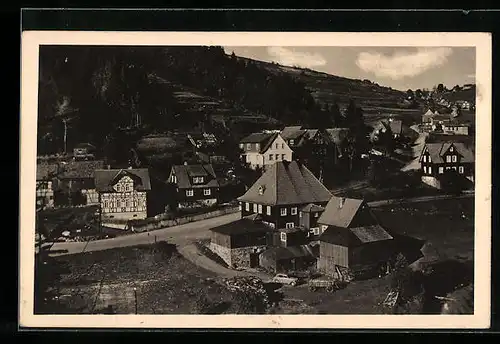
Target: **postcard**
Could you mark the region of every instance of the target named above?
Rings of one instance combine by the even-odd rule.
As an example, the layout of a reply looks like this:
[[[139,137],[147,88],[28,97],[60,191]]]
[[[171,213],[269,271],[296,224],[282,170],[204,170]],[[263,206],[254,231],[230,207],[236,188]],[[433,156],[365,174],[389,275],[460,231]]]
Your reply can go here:
[[[470,329],[490,327],[491,175],[491,34],[447,32],[426,33],[226,32],[143,32],[23,31],[21,116],[19,321],[22,328],[168,328],[351,329]]]

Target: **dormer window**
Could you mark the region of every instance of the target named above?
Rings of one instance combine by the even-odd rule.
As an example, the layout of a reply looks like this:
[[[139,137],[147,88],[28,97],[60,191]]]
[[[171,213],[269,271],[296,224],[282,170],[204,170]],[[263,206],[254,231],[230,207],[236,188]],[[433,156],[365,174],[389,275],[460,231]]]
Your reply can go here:
[[[204,177],[193,177],[193,183],[196,184],[200,184],[204,182]]]
[[[294,145],[294,140],[292,139],[288,142],[290,142],[290,145]]]

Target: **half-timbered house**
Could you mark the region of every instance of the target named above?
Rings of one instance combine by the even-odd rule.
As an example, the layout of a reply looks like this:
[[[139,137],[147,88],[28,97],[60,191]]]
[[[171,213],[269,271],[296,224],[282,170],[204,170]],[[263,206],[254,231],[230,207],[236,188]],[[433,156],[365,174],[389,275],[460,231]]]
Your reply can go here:
[[[123,219],[127,220],[134,219],[145,219],[148,215],[148,210],[147,206],[148,194],[151,190],[151,185],[149,171],[148,169],[130,169],[100,169],[95,171],[95,186],[99,195],[101,218],[102,220],[115,219]]]
[[[474,150],[472,145],[468,145],[462,142],[447,142],[426,143],[419,158],[421,166],[422,182],[441,189],[440,179],[449,171],[466,178],[473,182],[474,180],[475,158]]]

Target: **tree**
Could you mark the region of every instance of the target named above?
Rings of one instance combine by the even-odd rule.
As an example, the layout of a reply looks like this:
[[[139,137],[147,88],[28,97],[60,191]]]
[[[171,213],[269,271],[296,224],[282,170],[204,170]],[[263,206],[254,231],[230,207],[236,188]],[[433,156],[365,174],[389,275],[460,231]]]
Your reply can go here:
[[[330,115],[332,119],[334,128],[335,127],[342,127],[343,123],[343,120],[342,115],[338,104],[335,100],[330,106],[329,109]]]
[[[414,92],[412,91],[414,90],[408,89],[406,93],[407,97],[407,99],[411,99],[410,100],[414,98],[415,96]]]
[[[437,93],[443,93],[445,90],[445,88],[443,84],[441,83],[439,84],[438,84],[436,89]]]
[[[417,89],[415,92],[415,97],[420,99],[421,98],[423,97],[423,93],[421,89]]]

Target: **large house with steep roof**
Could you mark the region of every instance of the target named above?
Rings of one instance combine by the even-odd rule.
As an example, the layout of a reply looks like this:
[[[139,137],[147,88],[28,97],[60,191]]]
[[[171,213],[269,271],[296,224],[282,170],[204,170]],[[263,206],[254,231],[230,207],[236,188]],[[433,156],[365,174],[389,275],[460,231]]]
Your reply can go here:
[[[241,209],[242,217],[257,213],[261,218],[263,222],[276,229],[292,229],[300,226],[300,218],[303,207],[310,211],[311,205],[322,206],[326,205],[332,195],[328,189],[320,182],[306,166],[296,161],[289,162],[285,161],[280,161],[268,167],[261,177],[238,199]]]
[[[351,280],[357,276],[372,272],[379,273],[387,273],[390,269],[391,261],[397,253],[402,253],[413,260],[421,256],[415,254],[415,245],[409,250],[407,242],[413,239],[393,233],[381,225],[365,201],[361,199],[344,198],[333,196],[328,203],[318,222],[321,226],[319,257],[317,267],[320,272],[339,279]],[[421,243],[417,243],[417,249],[420,253]]]
[[[211,164],[205,164],[189,165],[173,165],[168,180],[169,183],[175,186],[177,203],[179,208],[192,208],[213,206],[217,204],[219,195],[219,184],[217,177]]]
[[[100,204],[101,220],[118,219],[123,220],[142,219],[146,218],[148,214],[147,203],[148,194],[151,190],[151,183],[148,169],[136,169],[131,168],[127,169],[99,169],[95,171],[95,188],[99,195]]]
[[[473,146],[462,142],[449,142],[426,143],[419,158],[421,166],[422,179],[425,183],[435,187],[441,188],[439,179],[447,172],[452,171],[474,182],[475,166],[475,155]]]
[[[249,165],[249,167],[253,169],[262,168],[280,161],[292,161],[292,150],[279,133],[254,133],[249,135],[241,140],[239,146],[242,151],[241,158],[243,162]]]

